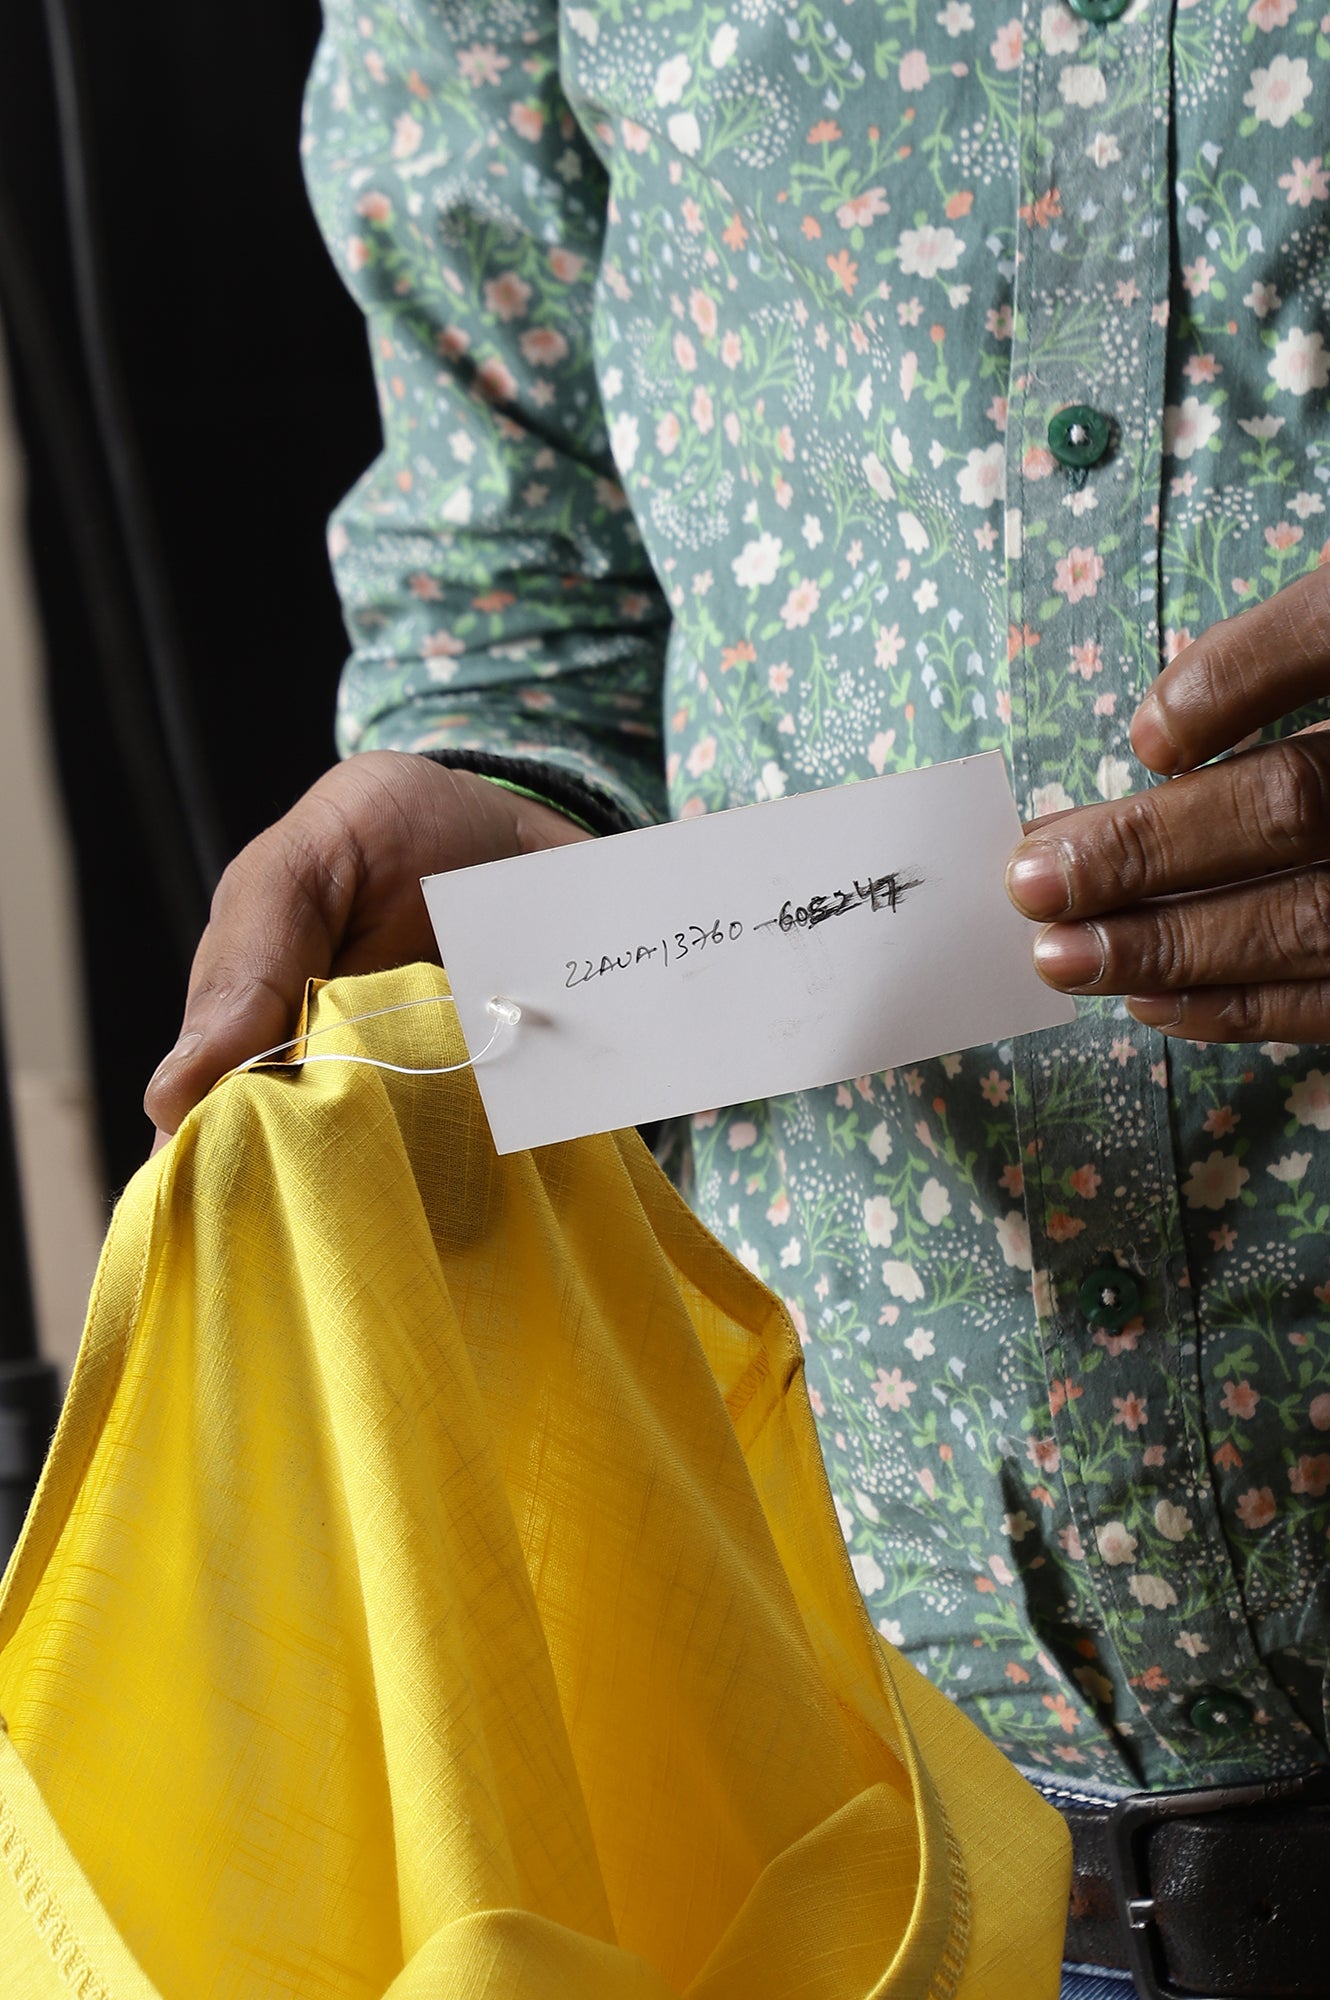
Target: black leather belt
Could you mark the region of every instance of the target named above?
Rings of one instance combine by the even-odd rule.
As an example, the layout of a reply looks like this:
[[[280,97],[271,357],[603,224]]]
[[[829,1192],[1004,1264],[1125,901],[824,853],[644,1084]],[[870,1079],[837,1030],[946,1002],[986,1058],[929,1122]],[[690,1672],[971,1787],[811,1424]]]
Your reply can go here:
[[[1298,1777],[1212,1789],[1135,1795],[1112,1805],[1054,1786],[1044,1791],[1070,1824],[1075,1858],[1065,1958],[1071,1961],[1129,1970],[1144,2000],[1330,2000],[1330,1768],[1319,1767]]]

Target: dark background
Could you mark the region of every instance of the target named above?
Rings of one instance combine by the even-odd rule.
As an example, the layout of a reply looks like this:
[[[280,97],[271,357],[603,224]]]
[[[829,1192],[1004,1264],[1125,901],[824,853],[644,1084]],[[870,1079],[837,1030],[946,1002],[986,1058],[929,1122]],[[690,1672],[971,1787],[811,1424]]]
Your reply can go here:
[[[190,954],[218,865],[287,806],[332,759],[332,701],[346,643],[323,549],[325,517],[380,445],[362,322],[328,262],[306,201],[298,152],[301,91],[320,27],[316,0],[139,0],[111,9],[85,0],[7,0],[0,12],[0,304],[29,479],[29,538],[47,650],[47,693],[75,859],[100,1136],[108,1190],[121,1186],[144,1155],[150,1134],[139,1103],[149,1073],[175,1038]],[[62,31],[78,83],[72,129],[68,63],[59,86]]]

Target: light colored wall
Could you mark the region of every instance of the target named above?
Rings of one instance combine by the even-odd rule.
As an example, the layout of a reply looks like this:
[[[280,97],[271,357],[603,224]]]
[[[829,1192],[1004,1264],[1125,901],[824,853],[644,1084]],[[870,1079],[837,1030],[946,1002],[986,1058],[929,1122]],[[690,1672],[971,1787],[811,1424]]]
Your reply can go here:
[[[88,1074],[68,845],[53,773],[50,739],[41,686],[41,646],[22,533],[23,472],[0,348],[0,985],[32,1271],[42,1347],[67,1375],[76,1348],[105,1220],[94,1165]]]

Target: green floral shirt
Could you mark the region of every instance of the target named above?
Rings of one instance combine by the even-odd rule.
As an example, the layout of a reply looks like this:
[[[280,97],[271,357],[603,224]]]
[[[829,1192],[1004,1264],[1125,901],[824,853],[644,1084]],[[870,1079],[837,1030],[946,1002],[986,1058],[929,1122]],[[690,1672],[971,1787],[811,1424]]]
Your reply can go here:
[[[330,541],[355,649],[341,688],[341,747],[460,747],[535,756],[589,780],[641,821],[720,809],[999,747],[1030,815],[1140,787],[1126,727],[1153,674],[1188,637],[1327,558],[1330,18],[1307,0],[580,0],[331,0],[308,100],[307,171],[330,246],[369,318],[386,447],[334,519]],[[1153,1786],[1293,1770],[1323,1756],[1330,1603],[1330,1055],[1314,1049],[1169,1044],[1110,1003],[1082,1003],[1076,1026],[693,1121],[690,1190],[707,1224],[786,1298],[800,1330],[832,1487],[858,1579],[879,1628],[1022,1764],[1091,1784]],[[1094,465],[1069,471],[1050,448],[1049,420],[1070,404],[1104,417],[1108,447]]]

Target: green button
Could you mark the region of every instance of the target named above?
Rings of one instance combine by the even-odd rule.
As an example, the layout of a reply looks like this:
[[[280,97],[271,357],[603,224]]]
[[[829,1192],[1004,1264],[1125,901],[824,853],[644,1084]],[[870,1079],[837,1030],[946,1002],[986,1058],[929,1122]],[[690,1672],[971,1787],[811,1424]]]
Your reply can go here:
[[[1101,25],[1117,19],[1125,12],[1131,0],[1067,0],[1074,13],[1086,20]]]
[[[1049,446],[1058,462],[1070,468],[1083,469],[1092,466],[1103,458],[1109,443],[1109,423],[1102,414],[1088,406],[1072,405],[1056,413],[1049,422],[1047,434]]]
[[[1210,1736],[1219,1736],[1248,1726],[1252,1713],[1251,1705],[1240,1695],[1234,1692],[1214,1688],[1202,1690],[1192,1701],[1188,1712],[1191,1724],[1200,1732]]]
[[[1111,1332],[1117,1332],[1140,1312],[1140,1287],[1133,1275],[1116,1267],[1105,1267],[1091,1272],[1078,1289],[1078,1304],[1091,1326],[1102,1327]]]

